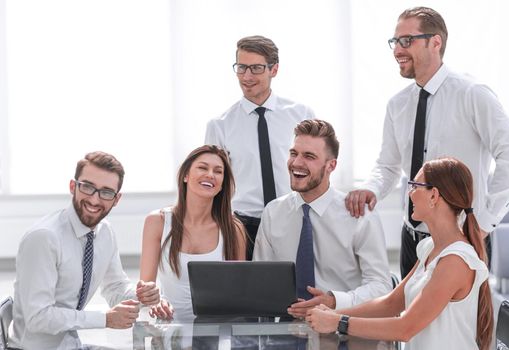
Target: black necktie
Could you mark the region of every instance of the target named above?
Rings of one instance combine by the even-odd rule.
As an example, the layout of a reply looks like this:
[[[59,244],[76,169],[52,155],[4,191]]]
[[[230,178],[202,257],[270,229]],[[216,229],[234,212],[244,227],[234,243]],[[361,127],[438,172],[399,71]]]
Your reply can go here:
[[[303,298],[307,300],[312,298],[312,295],[306,289],[307,286],[315,287],[314,264],[314,256],[313,243],[312,226],[309,215],[310,206],[307,204],[302,204],[303,214],[303,221],[296,259],[296,275],[297,295],[299,298]]]
[[[90,285],[91,278],[93,266],[93,254],[94,250],[93,243],[94,235],[92,231],[87,234],[87,241],[85,246],[82,264],[83,279],[82,286],[80,290],[79,299],[77,307],[77,310],[81,310],[84,306],[86,301]]]
[[[276,194],[274,178],[272,164],[268,131],[266,120],[264,116],[265,111],[265,107],[259,107],[254,110],[259,115],[258,124],[258,139],[262,176],[264,205],[276,198]]]
[[[413,180],[423,164],[424,154],[425,126],[426,128],[426,115],[427,99],[430,94],[425,89],[421,89],[419,96],[414,131],[411,170],[409,180]],[[413,211],[413,203],[409,197],[408,216],[409,222],[415,227],[420,224],[420,221],[416,221],[411,218]]]

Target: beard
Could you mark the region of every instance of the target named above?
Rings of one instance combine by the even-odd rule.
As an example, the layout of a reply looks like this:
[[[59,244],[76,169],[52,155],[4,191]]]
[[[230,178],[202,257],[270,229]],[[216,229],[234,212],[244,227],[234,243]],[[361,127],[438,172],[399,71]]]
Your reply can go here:
[[[75,210],[82,224],[90,228],[94,228],[99,222],[107,216],[113,207],[113,206],[106,210],[105,206],[101,206],[101,210],[96,215],[92,215],[88,214],[84,208],[84,204],[85,200],[78,201],[74,195],[72,202]]]
[[[291,189],[300,193],[307,192],[312,190],[319,186],[322,182],[324,178],[325,174],[326,165],[324,165],[320,170],[319,174],[315,176],[311,176],[311,174],[308,176],[310,176],[307,182],[301,186],[299,186],[292,181],[291,182]],[[293,176],[292,174],[292,178],[293,180]]]

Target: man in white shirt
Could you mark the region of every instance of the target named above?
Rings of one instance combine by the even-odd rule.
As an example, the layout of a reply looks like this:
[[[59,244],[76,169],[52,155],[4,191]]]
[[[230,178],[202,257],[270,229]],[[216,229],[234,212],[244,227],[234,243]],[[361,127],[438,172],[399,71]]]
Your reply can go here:
[[[494,93],[485,85],[477,83],[470,77],[455,73],[442,63],[448,35],[445,23],[441,15],[432,9],[424,7],[417,7],[404,11],[399,17],[394,36],[389,42],[400,68],[400,75],[416,81],[392,98],[388,103],[384,126],[382,146],[379,157],[368,181],[358,190],[350,192],[346,199],[346,204],[352,215],[358,217],[365,214],[365,203],[371,211],[379,198],[384,198],[398,183],[402,171],[411,181],[420,166],[411,166],[415,159],[421,162],[446,156],[458,158],[469,167],[474,179],[475,196],[473,208],[481,229],[486,233],[493,231],[509,209],[509,119]],[[401,252],[401,272],[403,279],[416,263],[416,246],[421,239],[430,234],[425,224],[413,221],[411,217],[412,207],[407,196],[405,205]],[[423,102],[424,112],[423,128],[418,130],[417,113],[421,90],[430,96]],[[422,143],[421,149],[414,152],[417,141],[421,137]],[[490,166],[493,159],[497,165],[491,177]],[[423,130],[420,137],[415,137],[419,130]]]
[[[287,164],[290,177],[292,192],[269,203],[263,212],[254,250],[254,260],[271,261],[296,261],[297,286],[299,301],[291,306],[288,311],[295,317],[304,317],[308,309],[320,304],[324,304],[332,308],[342,308],[349,307],[388,293],[391,289],[390,274],[382,225],[377,212],[371,212],[361,218],[351,217],[346,209],[344,201],[345,195],[330,186],[330,175],[336,168],[339,145],[333,128],[329,123],[319,120],[304,120],[295,129],[295,138]],[[309,218],[311,223],[312,241],[303,259],[311,256],[311,279],[304,285],[299,261],[301,253],[304,231],[303,212],[307,205],[309,209]]]
[[[160,302],[159,290],[154,283],[139,281],[136,287],[131,284],[122,268],[115,236],[109,223],[104,219],[120,199],[124,170],[120,162],[110,154],[94,151],[78,162],[74,179],[70,181],[70,191],[72,195],[72,204],[68,208],[46,216],[34,225],[22,238],[16,260],[16,280],[14,284],[13,333],[9,340],[9,347],[28,349],[56,349],[71,331],[89,328],[130,328],[138,316],[140,302],[148,305]],[[100,286],[103,295],[111,307],[107,312],[82,310]]]
[[[236,192],[232,201],[232,207],[245,226],[250,238],[247,245],[247,259],[251,260],[253,247],[262,211],[265,205],[273,199],[290,192],[290,188],[285,166],[288,149],[291,143],[293,128],[302,120],[314,118],[314,114],[308,107],[277,96],[271,90],[271,81],[277,74],[279,66],[278,49],[271,39],[260,36],[251,36],[240,39],[237,44],[236,63],[232,65],[244,97],[232,106],[220,117],[209,121],[206,132],[205,143],[218,145],[229,152],[236,185]],[[269,132],[266,145],[261,139],[263,132],[260,127]],[[262,118],[258,113],[263,113]]]

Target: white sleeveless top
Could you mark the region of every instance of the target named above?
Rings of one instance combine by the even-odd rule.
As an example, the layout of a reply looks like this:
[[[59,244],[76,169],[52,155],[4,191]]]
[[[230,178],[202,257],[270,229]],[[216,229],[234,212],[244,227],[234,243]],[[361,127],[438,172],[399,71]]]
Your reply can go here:
[[[220,231],[217,247],[213,251],[203,254],[190,254],[179,252],[180,270],[181,277],[179,279],[170,267],[168,254],[170,241],[166,246],[166,250],[162,252],[162,265],[159,266],[158,278],[162,293],[170,302],[173,306],[175,310],[174,318],[178,321],[182,322],[187,321],[191,321],[194,317],[192,309],[192,305],[189,282],[187,262],[192,261],[220,261],[224,260],[223,255],[223,238]],[[169,234],[171,227],[171,217],[172,215],[171,208],[164,208],[160,210],[164,215],[163,240],[162,238],[161,245]]]
[[[417,247],[417,256],[419,260],[419,264],[415,272],[408,281],[404,288],[405,304],[407,308],[429,281],[440,258],[450,254],[454,254],[462,258],[469,267],[476,272],[472,288],[467,296],[461,300],[448,303],[440,315],[425,328],[411,339],[405,346],[405,350],[424,350],[433,349],[462,350],[479,349],[476,343],[478,302],[480,285],[488,278],[489,272],[484,262],[480,260],[472,245],[459,241],[449,245],[425,267],[424,265],[434,245],[431,236],[421,241]]]

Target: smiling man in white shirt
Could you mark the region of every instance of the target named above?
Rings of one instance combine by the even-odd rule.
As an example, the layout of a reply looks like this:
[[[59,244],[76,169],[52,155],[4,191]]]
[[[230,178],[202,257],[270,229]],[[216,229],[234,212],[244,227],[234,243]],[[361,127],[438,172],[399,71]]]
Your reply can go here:
[[[271,91],[271,81],[277,74],[279,66],[278,49],[272,40],[261,36],[251,36],[240,39],[237,44],[236,62],[233,66],[244,96],[220,117],[208,122],[205,143],[218,145],[229,152],[236,185],[236,192],[232,201],[234,211],[245,226],[250,238],[247,245],[247,260],[251,260],[253,247],[262,211],[265,205],[275,198],[291,191],[285,166],[288,149],[291,143],[293,128],[302,120],[314,118],[314,114],[309,107],[277,96]],[[265,120],[265,128],[268,132],[268,144],[266,149],[261,146],[259,129],[261,120]],[[264,174],[262,157],[268,157],[269,168]],[[272,180],[265,178],[265,174],[272,175]],[[260,106],[263,111],[263,117],[259,116]]]
[[[13,334],[9,341],[9,347],[28,349],[56,349],[70,331],[89,328],[130,328],[137,318],[140,304],[155,304],[160,301],[159,290],[154,283],[139,281],[137,286],[133,286],[122,269],[115,236],[109,223],[104,219],[121,198],[120,192],[125,171],[117,159],[106,153],[94,151],[78,162],[74,179],[70,181],[70,191],[72,195],[72,203],[68,208],[44,217],[25,233],[20,244],[16,261],[16,280],[14,285]],[[83,310],[99,286],[111,309],[105,312]]]
[[[289,313],[296,317],[304,317],[308,309],[320,304],[324,304],[332,308],[342,308],[349,307],[388,293],[391,289],[390,274],[382,225],[377,212],[371,212],[361,218],[351,217],[346,209],[344,201],[345,195],[330,185],[330,175],[336,168],[339,146],[333,127],[327,122],[320,120],[305,120],[295,127],[295,138],[287,164],[291,184],[292,192],[269,203],[263,212],[254,250],[254,260],[263,261],[295,261],[299,301],[289,308]],[[304,248],[301,254],[301,243],[304,233],[304,207],[309,208],[309,219],[311,224],[312,238],[309,249]],[[300,256],[305,260],[311,257],[311,278],[307,279],[301,276]]]
[[[411,181],[421,166],[412,166],[414,158],[420,160],[420,164],[429,160],[444,157],[454,157],[466,163],[473,175],[475,192],[473,208],[481,229],[487,233],[492,232],[509,209],[509,118],[491,88],[477,82],[471,77],[453,72],[443,62],[448,34],[445,22],[441,15],[433,9],[425,7],[416,7],[404,11],[399,17],[394,36],[388,41],[399,68],[401,76],[416,81],[391,98],[388,104],[384,125],[382,146],[378,159],[369,179],[361,188],[348,194],[346,203],[352,215],[358,217],[364,215],[366,203],[371,211],[378,201],[391,192],[400,179],[402,171]],[[423,223],[413,221],[409,213],[413,207],[406,196],[403,226],[401,236],[401,273],[403,279],[417,262],[416,247],[420,240],[429,235],[427,226]],[[420,150],[415,148],[418,133],[416,112],[422,90],[429,95],[424,103],[425,109]],[[490,165],[494,159],[496,166],[490,177]]]

